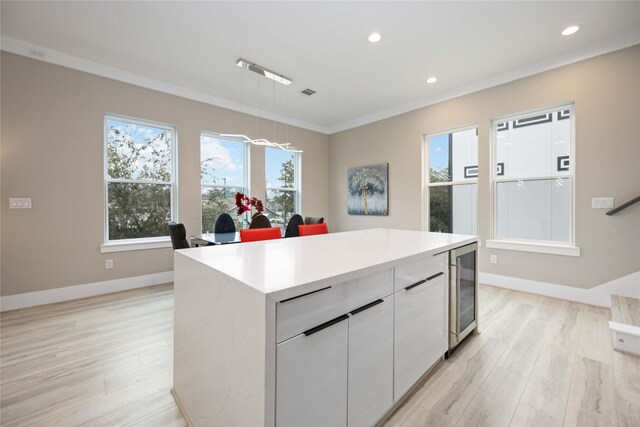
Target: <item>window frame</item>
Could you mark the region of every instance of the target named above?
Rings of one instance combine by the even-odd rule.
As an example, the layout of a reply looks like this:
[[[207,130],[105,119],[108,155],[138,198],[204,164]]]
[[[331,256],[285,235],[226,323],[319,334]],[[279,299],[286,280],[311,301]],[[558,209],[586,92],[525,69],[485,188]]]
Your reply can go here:
[[[293,188],[285,187],[269,187],[267,184],[267,153],[269,149],[274,150],[279,150],[278,148],[272,147],[265,147],[264,153],[265,175],[264,179],[265,187],[264,199],[265,207],[266,208],[267,195],[269,190],[277,191],[294,192],[294,213],[300,213],[302,204],[301,197],[302,157],[301,152],[290,152],[293,156],[294,178],[294,184]],[[286,222],[286,218],[282,219]],[[286,227],[286,223],[282,225]]]
[[[201,168],[202,160],[201,154],[202,152],[202,137],[205,136],[211,137],[237,143],[243,145],[243,180],[244,182],[242,187],[244,195],[250,195],[251,188],[250,187],[251,180],[250,167],[250,143],[244,140],[232,137],[222,137],[220,133],[212,131],[204,130],[200,132],[200,156],[199,165]],[[202,176],[200,176],[200,220],[201,222],[200,227],[201,233],[204,233],[202,221],[202,210],[203,206],[202,199],[202,188],[213,188],[224,189],[229,188],[236,189],[241,187],[234,185],[203,184],[202,180]]]
[[[171,220],[178,221],[178,170],[177,151],[178,138],[176,126],[169,124],[130,116],[111,113],[105,113],[103,119],[103,236],[103,243],[100,248],[102,253],[163,248],[172,246],[169,235],[163,236],[109,240],[109,221],[108,188],[109,183],[114,182],[159,185],[170,185],[170,202]],[[119,179],[108,178],[108,120],[125,122],[137,125],[151,127],[166,130],[172,132],[171,153],[171,181],[160,181]]]
[[[485,242],[488,248],[571,256],[580,256],[580,248],[576,246],[575,235],[575,172],[576,168],[575,131],[575,102],[570,102],[524,112],[502,116],[491,121],[490,154],[491,173],[490,178],[490,218],[490,238]],[[497,172],[497,125],[506,121],[513,121],[541,114],[554,113],[560,110],[570,110],[570,155],[569,170],[567,175],[559,176],[540,175],[523,177],[498,177]],[[569,221],[569,240],[565,242],[519,238],[497,237],[498,222],[497,213],[497,186],[501,183],[547,180],[556,178],[568,179],[569,183],[570,194]]]
[[[431,193],[430,188],[435,187],[461,185],[479,185],[478,181],[479,175],[475,178],[464,180],[431,183],[430,176],[429,139],[435,137],[446,134],[452,134],[469,130],[474,129],[478,132],[478,158],[479,156],[479,126],[474,123],[458,127],[430,133],[423,136],[423,171],[422,175],[423,185],[423,202],[422,230],[430,233],[430,199]],[[476,200],[476,232],[479,233],[478,197]]]

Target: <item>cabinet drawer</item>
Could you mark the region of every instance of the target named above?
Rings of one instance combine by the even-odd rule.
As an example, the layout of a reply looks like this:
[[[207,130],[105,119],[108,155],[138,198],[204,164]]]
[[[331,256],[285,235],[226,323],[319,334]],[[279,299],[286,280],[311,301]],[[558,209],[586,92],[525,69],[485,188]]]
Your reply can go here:
[[[431,277],[437,274],[446,272],[448,257],[448,253],[443,253],[433,256],[424,258],[399,265],[395,269],[395,285],[394,290],[397,291]]]
[[[393,269],[388,269],[381,272],[374,273],[345,282],[336,284],[324,289],[305,295],[277,303],[276,310],[276,342],[281,342],[345,313],[393,293]]]

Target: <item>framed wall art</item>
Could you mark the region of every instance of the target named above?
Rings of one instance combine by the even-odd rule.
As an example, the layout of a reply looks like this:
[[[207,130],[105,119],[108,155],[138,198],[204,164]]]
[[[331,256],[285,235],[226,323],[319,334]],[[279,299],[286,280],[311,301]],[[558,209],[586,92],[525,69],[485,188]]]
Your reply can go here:
[[[371,215],[384,216],[388,215],[388,163],[379,164],[361,167],[348,168],[348,201],[347,206],[349,215]]]

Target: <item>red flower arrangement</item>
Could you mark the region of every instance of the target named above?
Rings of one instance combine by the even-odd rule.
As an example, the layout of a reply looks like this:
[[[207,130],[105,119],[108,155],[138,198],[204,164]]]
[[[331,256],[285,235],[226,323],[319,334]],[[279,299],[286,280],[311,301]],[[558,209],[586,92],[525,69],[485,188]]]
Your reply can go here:
[[[243,193],[237,192],[235,197],[236,199],[237,215],[241,215],[245,212],[250,212],[253,206],[261,214],[264,210],[263,202],[255,197],[251,197],[247,196]]]

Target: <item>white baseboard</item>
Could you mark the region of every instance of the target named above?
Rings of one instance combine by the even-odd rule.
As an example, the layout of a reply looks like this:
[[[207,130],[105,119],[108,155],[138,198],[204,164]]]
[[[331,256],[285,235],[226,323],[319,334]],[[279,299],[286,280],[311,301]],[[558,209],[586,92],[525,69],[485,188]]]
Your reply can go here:
[[[609,321],[609,327],[613,334],[613,341],[614,349],[619,351],[637,356],[640,356],[640,327],[632,325],[623,324],[611,321]]]
[[[158,273],[112,280],[78,285],[41,291],[6,296],[0,297],[0,312],[58,302],[67,301],[82,298],[127,290],[173,282],[173,271]]]
[[[481,272],[479,274],[479,279],[480,283],[536,294],[603,307],[610,307],[610,294],[640,298],[640,271],[634,273],[589,289],[585,289],[549,283],[535,281]]]

